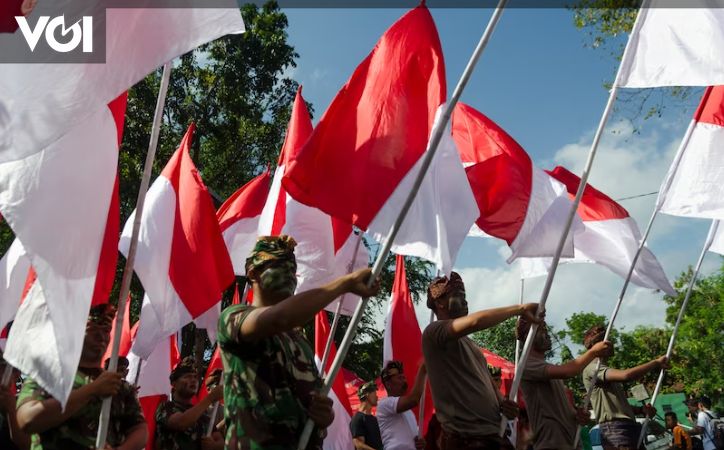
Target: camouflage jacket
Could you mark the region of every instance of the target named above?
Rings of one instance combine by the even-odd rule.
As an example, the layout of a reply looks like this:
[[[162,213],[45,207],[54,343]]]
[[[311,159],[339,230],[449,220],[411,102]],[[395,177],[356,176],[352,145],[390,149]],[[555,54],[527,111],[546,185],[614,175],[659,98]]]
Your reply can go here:
[[[209,414],[204,414],[193,426],[182,432],[171,430],[167,428],[168,419],[175,413],[182,413],[190,409],[193,405],[184,404],[171,400],[159,404],[155,414],[156,425],[155,438],[155,448],[158,450],[197,450],[201,449],[201,438],[205,435],[210,419]]]
[[[79,409],[71,418],[56,427],[31,436],[32,442],[30,450],[94,450],[102,401],[97,397]],[[134,389],[130,384],[123,382],[119,393],[113,397],[107,443],[114,447],[124,442],[130,429],[141,423],[146,424]],[[24,383],[18,397],[17,403],[18,407],[31,400],[41,401],[52,397],[29,377]],[[100,372],[93,371],[88,373],[78,371],[75,376],[73,388],[74,390],[90,383]]]
[[[308,341],[297,331],[280,333],[265,339],[256,341],[244,341],[240,334],[242,322],[254,308],[246,305],[233,305],[223,311],[219,320],[218,340],[224,365],[224,391],[226,431],[225,445],[227,450],[285,450],[296,447],[308,415],[307,411],[313,391],[321,390],[322,383],[314,362],[314,354]],[[321,449],[326,431],[315,429],[307,449]]]

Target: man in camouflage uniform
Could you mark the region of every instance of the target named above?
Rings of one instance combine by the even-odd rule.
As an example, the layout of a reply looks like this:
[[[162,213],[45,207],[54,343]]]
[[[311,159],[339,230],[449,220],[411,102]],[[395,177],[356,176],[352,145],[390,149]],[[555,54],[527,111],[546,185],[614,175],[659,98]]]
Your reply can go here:
[[[296,448],[306,420],[311,419],[316,425],[307,449],[321,449],[327,426],[333,422],[332,401],[317,394],[323,384],[314,363],[314,355],[311,345],[297,329],[312,320],[318,312],[342,294],[349,292],[365,297],[375,295],[379,288],[377,282],[370,289],[366,285],[371,273],[367,268],[340,278],[322,287],[294,295],[297,283],[294,250],[296,243],[288,236],[260,237],[246,263],[246,272],[254,293],[254,305],[234,305],[224,310],[220,316],[218,337],[224,366],[224,390],[226,433],[226,448],[230,450],[284,450]]]
[[[101,367],[102,358],[110,340],[111,325],[116,310],[110,305],[105,304],[92,308],[88,319],[82,352],[72,391],[68,399],[65,410],[62,410],[60,402],[53,398],[32,379],[26,379],[17,400],[17,419],[22,430],[32,435],[31,450],[94,450],[102,401],[104,397],[113,396],[106,449],[119,450],[140,450],[144,448],[147,440],[147,429],[134,388],[122,380],[120,374],[103,371]]]
[[[198,390],[199,382],[199,373],[192,358],[186,358],[175,367],[170,376],[172,387],[172,398],[158,406],[155,417],[157,427],[155,434],[155,447],[159,450],[222,450],[224,446],[223,438],[220,433],[215,432],[207,438],[206,432],[211,420],[208,410],[213,403],[221,400],[223,394],[222,385],[215,386],[204,398],[193,406],[192,401]]]

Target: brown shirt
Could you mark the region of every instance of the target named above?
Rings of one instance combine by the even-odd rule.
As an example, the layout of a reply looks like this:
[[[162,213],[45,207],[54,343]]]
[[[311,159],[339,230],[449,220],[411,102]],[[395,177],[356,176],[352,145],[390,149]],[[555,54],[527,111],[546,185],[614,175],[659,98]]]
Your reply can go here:
[[[449,328],[451,320],[440,320],[430,324],[423,333],[422,347],[437,417],[445,431],[464,436],[477,436],[494,435],[498,433],[500,421],[499,402],[486,362],[479,347],[468,336],[457,339],[450,336]]]
[[[526,403],[529,418],[534,435],[534,450],[572,450],[577,427],[575,410],[568,400],[563,381],[559,379],[549,379],[546,374],[546,369],[548,365],[543,358],[531,354],[525,367],[521,385]]]
[[[597,423],[608,422],[608,421],[626,419],[635,421],[635,414],[632,408],[629,404],[621,383],[615,382],[608,382],[606,379],[606,372],[609,368],[605,364],[601,364],[600,368],[597,375],[597,382],[592,391],[591,398],[591,403]],[[597,364],[597,360],[593,360],[584,370],[582,376],[585,389],[589,388]]]

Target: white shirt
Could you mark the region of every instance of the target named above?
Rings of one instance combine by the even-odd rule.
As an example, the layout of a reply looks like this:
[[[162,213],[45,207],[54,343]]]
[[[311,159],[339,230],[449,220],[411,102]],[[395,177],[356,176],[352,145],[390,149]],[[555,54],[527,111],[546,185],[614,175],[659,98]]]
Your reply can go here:
[[[418,428],[414,414],[409,410],[402,413],[397,413],[397,405],[400,397],[388,397],[378,402],[376,413],[385,450],[415,450],[415,438],[418,433]]]
[[[705,430],[701,437],[704,450],[716,450],[716,447],[713,441],[713,427],[711,423],[711,418],[715,418],[717,416],[710,411],[699,411],[697,418],[697,426],[702,428]]]

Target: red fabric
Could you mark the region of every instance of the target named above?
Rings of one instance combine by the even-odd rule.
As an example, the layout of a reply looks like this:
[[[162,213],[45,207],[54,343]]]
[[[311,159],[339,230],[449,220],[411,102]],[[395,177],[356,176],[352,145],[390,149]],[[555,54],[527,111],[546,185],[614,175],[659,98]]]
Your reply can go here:
[[[0,3],[0,33],[13,33],[19,28],[14,16],[21,16],[21,6],[24,0],[2,0]]]
[[[30,289],[37,278],[37,275],[35,271],[32,266],[31,266],[28,272],[23,290],[21,296],[20,304],[23,303]]]
[[[167,397],[166,395],[156,395],[154,396],[141,397],[139,400],[148,429],[148,439],[146,447],[146,450],[154,450],[155,446],[155,431],[156,427],[155,414],[158,407],[161,402],[166,401]]]
[[[91,306],[107,303],[115,280],[118,256],[118,237],[120,233],[120,214],[119,179],[117,175],[115,182],[108,213],[106,227],[101,249]],[[119,151],[122,141],[125,115],[127,103],[127,93],[123,93],[108,105],[116,124]]]
[[[370,54],[357,68],[347,83],[337,94],[297,158],[288,163],[283,184],[292,197],[299,201],[365,230],[404,177],[425,151],[437,108],[446,99],[446,90],[443,54],[435,25],[427,8],[421,5],[408,12],[386,31]]]
[[[173,155],[161,174],[170,181],[176,192],[176,213],[170,257],[169,278],[184,305],[194,319],[218,303],[223,291],[235,280],[232,263],[222,236],[212,200],[195,167],[189,153],[192,138],[195,128],[192,123],[183,139],[179,148]]]
[[[391,303],[386,325],[389,329],[391,334],[392,359],[401,361],[409,386],[413,384],[419,368],[423,361],[422,346],[422,335],[415,311],[408,285],[404,263],[404,256],[398,255],[396,259],[396,268],[394,281],[392,289]],[[434,411],[430,386],[426,383],[425,404],[425,411],[423,425],[423,436],[426,432],[427,425]],[[414,407],[413,412],[415,417],[419,417],[419,407]]]
[[[315,319],[315,355],[321,362],[329,335],[331,330],[326,311],[322,310],[317,315]],[[332,388],[342,405],[350,415],[350,417],[354,414],[347,395],[344,377],[340,371],[334,381]],[[332,343],[326,366],[324,369],[325,372],[329,370],[336,355],[336,345]]]
[[[698,107],[694,115],[694,120],[698,122],[707,123],[724,127],[724,86],[710,86],[705,91]]]
[[[133,339],[130,324],[130,310],[131,298],[129,294],[125,307],[124,320],[123,320],[119,350],[119,356],[126,357],[130,351]],[[111,335],[111,340],[102,359],[102,362],[111,357],[113,342],[113,337],[115,336],[115,332],[117,320],[114,319],[112,324]],[[117,318],[118,311],[116,314],[116,318]]]
[[[220,229],[223,232],[236,222],[242,219],[251,218],[260,216],[266,201],[269,191],[271,179],[269,171],[265,171],[247,183],[235,192],[224,202],[216,213]]]
[[[588,184],[585,189],[580,203],[577,210],[578,214],[583,221],[596,221],[627,218],[629,215],[625,208],[624,208],[609,197]],[[545,171],[551,176],[565,185],[571,198],[575,197],[575,195],[580,183],[580,178],[562,166],[558,166],[551,171]]]
[[[519,233],[525,219],[532,188],[532,163],[527,153],[515,140],[489,118],[466,104],[458,103],[453,111],[452,120],[452,134],[463,163],[471,164],[465,170],[480,212],[480,216],[475,223],[486,233],[504,240],[510,245]]]

